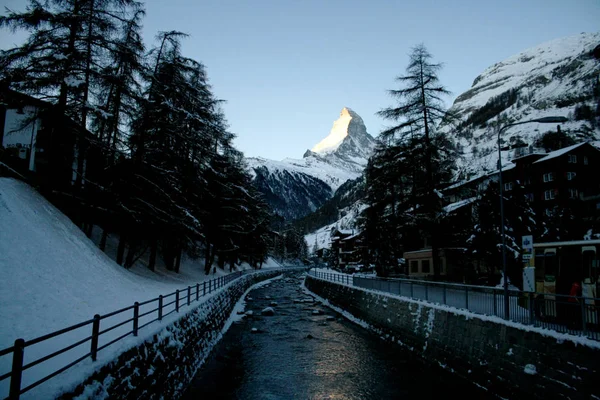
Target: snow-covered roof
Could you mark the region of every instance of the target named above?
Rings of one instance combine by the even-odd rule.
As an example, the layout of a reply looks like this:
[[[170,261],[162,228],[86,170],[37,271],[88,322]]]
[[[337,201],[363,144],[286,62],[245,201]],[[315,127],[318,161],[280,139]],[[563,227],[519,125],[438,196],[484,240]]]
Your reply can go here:
[[[486,177],[488,175],[486,174],[481,174],[483,175],[478,175],[465,181],[460,181],[453,184],[443,189],[442,188],[442,192],[460,187],[467,184],[478,180]]]
[[[343,239],[341,240],[345,241],[353,239],[359,236],[360,236],[361,232],[358,232],[350,236]]]
[[[523,154],[513,158],[511,161],[514,163],[514,161],[519,160],[532,156],[546,156],[547,154],[547,153],[540,150],[536,150],[535,152]]]
[[[512,163],[513,162],[508,162],[508,163],[503,165],[502,167],[502,171],[507,171],[512,169],[516,167],[516,164]],[[490,176],[498,174],[499,170],[495,170],[485,175],[487,176]]]
[[[466,199],[458,201],[459,202],[452,203],[444,207],[444,211],[447,213],[450,213],[466,205],[473,203],[477,198],[478,197],[472,197],[467,199]]]
[[[588,142],[583,142],[570,146],[551,152],[545,157],[541,158],[541,159],[534,162],[535,163],[539,163],[558,157],[563,155],[587,143]]]

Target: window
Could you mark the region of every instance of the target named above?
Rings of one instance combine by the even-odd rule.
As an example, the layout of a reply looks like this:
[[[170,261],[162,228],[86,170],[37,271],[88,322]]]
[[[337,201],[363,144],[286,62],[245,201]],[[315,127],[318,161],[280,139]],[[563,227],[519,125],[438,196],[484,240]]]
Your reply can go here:
[[[586,156],[584,156],[583,161],[584,165],[588,165],[588,157]]]
[[[550,200],[555,198],[555,194],[554,190],[548,190],[544,192],[544,199],[546,200]]]
[[[553,181],[553,173],[551,172],[549,173],[545,173],[543,176],[543,180],[544,182],[548,182]]]
[[[429,260],[422,260],[421,265],[421,272],[424,273],[429,273],[430,271],[430,264]]]
[[[506,191],[511,191],[513,188],[513,183],[511,182],[507,182],[506,184],[505,182],[504,189]]]
[[[532,193],[527,193],[526,196],[527,200],[531,202],[532,201],[534,201],[534,194]]]
[[[418,261],[414,260],[415,261],[410,261],[410,267],[411,273],[418,273],[419,271],[418,265]]]
[[[577,163],[577,156],[575,155],[569,155],[568,162],[569,163]]]
[[[576,175],[576,173],[574,172],[567,172],[567,180],[569,180],[569,181],[574,179]]]
[[[569,198],[574,199],[578,198],[578,190],[576,189],[569,189]]]

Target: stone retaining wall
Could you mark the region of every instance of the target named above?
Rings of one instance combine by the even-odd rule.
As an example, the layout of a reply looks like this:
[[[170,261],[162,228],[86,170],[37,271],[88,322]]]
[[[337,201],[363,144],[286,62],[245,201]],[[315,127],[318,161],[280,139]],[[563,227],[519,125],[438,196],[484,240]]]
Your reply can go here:
[[[332,305],[346,311],[356,318],[365,322],[384,338],[407,348],[419,355],[427,362],[440,366],[483,387],[503,398],[541,398],[600,399],[600,344],[583,338],[571,337],[538,328],[529,327],[491,317],[477,316],[468,312],[383,293],[338,284],[306,276],[305,287],[326,300]]]

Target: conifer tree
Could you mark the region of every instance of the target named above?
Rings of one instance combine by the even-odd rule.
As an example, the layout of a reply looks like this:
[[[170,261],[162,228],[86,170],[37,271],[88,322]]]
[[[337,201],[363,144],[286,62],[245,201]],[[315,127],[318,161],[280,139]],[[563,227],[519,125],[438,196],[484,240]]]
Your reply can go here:
[[[371,234],[367,233],[367,241],[373,245],[381,244],[380,249],[375,249],[381,262],[395,264],[398,257],[392,249],[399,249],[402,241],[406,250],[418,245],[409,241],[416,237],[428,237],[433,248],[434,274],[439,275],[436,228],[441,211],[441,201],[437,189],[450,179],[454,169],[455,145],[438,130],[441,124],[453,122],[453,117],[443,108],[442,97],[450,93],[440,84],[437,74],[442,66],[431,62],[432,57],[422,44],[413,48],[405,75],[398,77],[401,87],[388,92],[398,101],[397,105],[380,111],[379,115],[396,123],[382,132],[380,143],[367,170],[367,189],[370,208],[366,216],[366,227],[371,226]],[[381,235],[386,235],[389,243],[377,239]]]

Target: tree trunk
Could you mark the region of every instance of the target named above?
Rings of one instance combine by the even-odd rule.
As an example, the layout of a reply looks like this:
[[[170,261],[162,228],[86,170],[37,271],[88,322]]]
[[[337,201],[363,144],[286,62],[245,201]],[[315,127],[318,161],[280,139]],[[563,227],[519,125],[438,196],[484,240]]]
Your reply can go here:
[[[125,268],[129,268],[133,265],[134,261],[134,257],[136,249],[137,246],[135,245],[136,241],[130,241],[130,242],[125,262]]]
[[[205,255],[205,273],[207,276],[210,272],[212,262],[211,261],[211,247],[210,243],[207,242],[206,244]]]
[[[176,249],[175,262],[174,271],[179,274],[181,261],[182,255],[182,251],[181,246],[178,245]]]
[[[84,164],[87,148],[85,133],[87,122],[87,116],[88,112],[87,105],[89,97],[90,86],[92,53],[91,51],[92,43],[94,4],[94,0],[90,1],[90,12],[88,21],[86,65],[85,74],[85,87],[83,95],[82,103],[81,127],[78,140],[77,167],[77,172],[75,182],[75,188],[81,190],[84,178]]]
[[[85,233],[88,238],[91,238],[93,231],[93,226],[95,226],[91,223],[86,223],[85,226],[86,226]]]
[[[152,240],[150,245],[151,249],[148,267],[151,271],[155,271],[156,258],[157,254],[157,242],[156,240]]]
[[[125,249],[126,241],[126,235],[122,232],[119,237],[119,242],[117,252],[117,264],[122,265],[123,265],[123,261]]]
[[[107,229],[103,229],[101,240],[99,246],[100,250],[104,252],[106,247],[106,243],[108,235],[108,233]]]

